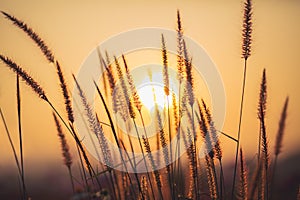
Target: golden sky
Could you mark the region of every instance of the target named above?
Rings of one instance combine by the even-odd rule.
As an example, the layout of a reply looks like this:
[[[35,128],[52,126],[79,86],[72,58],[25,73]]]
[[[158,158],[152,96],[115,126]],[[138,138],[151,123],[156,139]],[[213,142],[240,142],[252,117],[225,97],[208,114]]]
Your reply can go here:
[[[113,35],[135,28],[148,27],[157,27],[171,29],[176,29],[176,10],[180,8],[185,34],[199,43],[208,53],[217,66],[223,80],[227,98],[225,123],[223,131],[236,138],[242,79],[243,61],[241,57],[242,1],[175,1],[80,1],[76,0],[68,1],[17,1],[1,0],[0,9],[13,15],[23,20],[29,25],[45,40],[62,64],[70,89],[74,84],[70,73],[77,73],[84,60],[97,45]],[[282,1],[269,0],[265,1],[254,1],[254,8],[253,55],[249,58],[245,102],[245,106],[242,130],[241,143],[246,152],[246,157],[252,158],[257,148],[258,132],[257,107],[260,81],[263,68],[266,68],[268,85],[267,132],[268,130],[270,149],[273,150],[279,120],[285,97],[289,94],[290,100],[285,137],[283,143],[283,154],[287,155],[295,151],[299,152],[299,140],[300,130],[298,126],[300,115],[299,72],[300,62],[299,58],[300,34],[300,2],[295,0]],[[25,154],[26,160],[60,159],[60,149],[50,108],[33,94],[28,87],[22,84],[22,108]],[[12,58],[26,69],[42,85],[58,107],[63,111],[63,100],[60,93],[54,67],[48,64],[39,50],[24,33],[19,30],[3,17],[0,17],[0,53]],[[17,145],[17,126],[15,88],[15,75],[1,63],[0,68],[0,105],[6,117],[13,139]],[[1,164],[14,162],[3,126],[0,122],[0,140]],[[222,136],[220,141],[223,145],[225,160],[233,160],[235,150],[233,142]]]

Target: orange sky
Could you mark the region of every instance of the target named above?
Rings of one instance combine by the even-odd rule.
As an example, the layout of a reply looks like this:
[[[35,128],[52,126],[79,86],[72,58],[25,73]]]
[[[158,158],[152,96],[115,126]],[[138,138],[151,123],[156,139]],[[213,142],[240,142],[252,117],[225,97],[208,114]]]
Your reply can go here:
[[[242,5],[241,1],[190,1],[115,1],[88,1],[84,4],[80,1],[75,0],[69,1],[15,1],[1,0],[0,9],[13,15],[25,21],[46,41],[62,65],[70,87],[74,87],[70,73],[76,73],[83,61],[95,46],[109,37],[127,30],[143,27],[158,27],[172,29],[176,28],[176,10],[180,8],[185,34],[203,46],[216,64],[220,72],[225,86],[227,101],[226,119],[223,131],[236,137],[241,89],[243,62],[241,58],[241,37]],[[242,144],[248,158],[252,158],[257,147],[258,123],[256,115],[260,80],[263,68],[267,69],[268,93],[267,127],[269,138],[270,149],[273,150],[280,115],[286,95],[290,96],[286,133],[283,143],[283,154],[286,155],[294,151],[299,151],[299,138],[300,132],[298,126],[300,117],[299,72],[300,61],[297,57],[299,53],[300,36],[300,1],[267,1],[254,1],[254,11],[253,54],[249,59],[245,103],[244,117],[242,129]],[[26,160],[60,159],[60,149],[53,122],[50,108],[33,94],[28,87],[22,84],[22,102],[25,155]],[[0,53],[12,58],[19,63],[37,79],[55,102],[58,107],[63,111],[63,100],[59,91],[55,70],[46,60],[27,36],[2,17],[0,17]],[[0,105],[5,114],[14,140],[17,145],[17,131],[15,97],[15,75],[0,63]],[[2,124],[0,123],[0,150],[2,158],[1,165],[14,162]],[[221,137],[225,160],[233,160],[235,148],[233,148],[234,143],[225,137]]]

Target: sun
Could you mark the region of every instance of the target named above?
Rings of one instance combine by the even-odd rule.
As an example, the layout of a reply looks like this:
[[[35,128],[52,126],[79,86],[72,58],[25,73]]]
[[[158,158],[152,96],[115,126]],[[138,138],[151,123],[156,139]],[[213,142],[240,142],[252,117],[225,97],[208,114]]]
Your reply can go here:
[[[167,99],[169,99],[169,103],[172,104],[172,99],[171,95],[167,96],[165,94],[164,90],[164,86],[161,84],[153,82],[148,82],[143,84],[138,87],[138,93],[140,97],[142,104],[150,111],[155,108],[154,93],[156,97],[157,106],[158,104],[159,109],[164,109],[164,108],[167,104]]]

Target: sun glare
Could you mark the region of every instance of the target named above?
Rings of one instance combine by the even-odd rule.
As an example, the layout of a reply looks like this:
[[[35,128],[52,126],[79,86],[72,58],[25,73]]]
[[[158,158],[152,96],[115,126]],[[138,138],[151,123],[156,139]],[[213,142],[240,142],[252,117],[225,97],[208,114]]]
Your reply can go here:
[[[167,103],[167,98],[164,92],[164,86],[157,83],[149,82],[147,83],[142,85],[138,88],[138,92],[140,96],[142,102],[145,107],[150,111],[155,108],[155,104],[153,92],[155,93],[156,99],[156,101],[159,107],[159,109],[163,109]],[[170,94],[168,97],[170,104],[171,104],[172,99]]]

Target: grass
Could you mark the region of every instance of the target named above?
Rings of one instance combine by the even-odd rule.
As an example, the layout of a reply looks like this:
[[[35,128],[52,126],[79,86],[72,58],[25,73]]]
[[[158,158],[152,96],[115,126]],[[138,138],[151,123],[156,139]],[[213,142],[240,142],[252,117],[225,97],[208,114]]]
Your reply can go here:
[[[188,51],[188,47],[184,39],[182,22],[179,9],[177,13],[177,77],[179,84],[178,98],[170,87],[167,42],[162,34],[161,41],[162,71],[165,97],[172,96],[172,101],[166,98],[166,109],[159,109],[153,86],[153,98],[155,103],[155,110],[156,140],[148,136],[143,114],[144,106],[141,101],[127,61],[125,55],[120,58],[113,56],[113,62],[110,61],[110,56],[107,51],[105,60],[98,49],[99,62],[104,72],[104,97],[98,83],[94,80],[94,85],[100,98],[100,103],[109,122],[102,122],[102,116],[94,111],[87,100],[84,91],[74,75],[73,76],[84,109],[88,127],[98,141],[93,141],[94,148],[99,149],[98,156],[104,162],[92,163],[77,133],[71,100],[72,95],[68,92],[68,85],[64,77],[63,69],[46,43],[24,22],[5,12],[1,11],[3,15],[17,27],[25,32],[39,48],[47,60],[55,67],[59,82],[61,93],[64,98],[66,120],[62,112],[58,111],[40,84],[27,72],[10,58],[0,54],[0,61],[17,75],[16,83],[19,144],[19,156],[10,135],[4,114],[0,108],[1,116],[17,166],[22,192],[20,198],[29,200],[30,192],[25,182],[21,117],[22,104],[19,77],[44,101],[52,108],[55,124],[61,145],[64,164],[67,168],[71,186],[73,198],[86,199],[179,199],[272,199],[274,187],[277,162],[281,149],[288,109],[289,97],[285,101],[278,129],[273,164],[271,160],[265,118],[267,107],[267,81],[265,68],[263,72],[258,104],[258,116],[260,127],[256,169],[250,173],[240,143],[243,114],[247,67],[247,61],[251,54],[252,32],[252,0],[246,0],[244,6],[244,16],[242,36],[242,57],[244,61],[244,68],[237,138],[216,129],[210,109],[202,98],[196,95],[194,84],[192,60]],[[228,137],[236,146],[235,163],[233,171],[232,188],[225,184],[225,176],[222,163],[222,147],[218,136],[218,132]],[[133,140],[130,135],[124,139],[121,131],[116,124],[117,120],[122,120],[126,124],[133,123],[137,137],[137,141]],[[71,156],[65,135],[64,130],[71,135],[78,153]],[[112,152],[108,144],[106,134],[111,134],[119,152]],[[170,162],[180,151],[180,140],[185,144],[186,154],[174,162]],[[73,158],[80,160],[78,169],[82,178],[73,175],[74,167]],[[158,149],[163,149],[162,159],[155,158],[153,152]],[[198,150],[203,142],[206,155],[200,159]],[[137,169],[138,165],[145,165],[146,173],[138,173]],[[113,158],[117,153],[120,157],[120,163],[113,165]],[[134,157],[137,148],[142,153],[141,157]],[[168,146],[174,137],[177,141],[175,146]],[[166,166],[158,170],[158,162],[163,162]],[[142,123],[143,131],[139,131],[137,121]],[[167,116],[167,124],[164,126],[162,116]],[[121,119],[112,119],[117,113],[121,115]],[[121,166],[123,171],[115,170],[116,166]],[[75,188],[80,188],[84,192],[79,193]],[[188,160],[188,167],[182,162]],[[129,167],[133,169],[133,173],[128,172]],[[158,146],[153,145],[153,139]],[[127,126],[128,131],[132,128]]]

